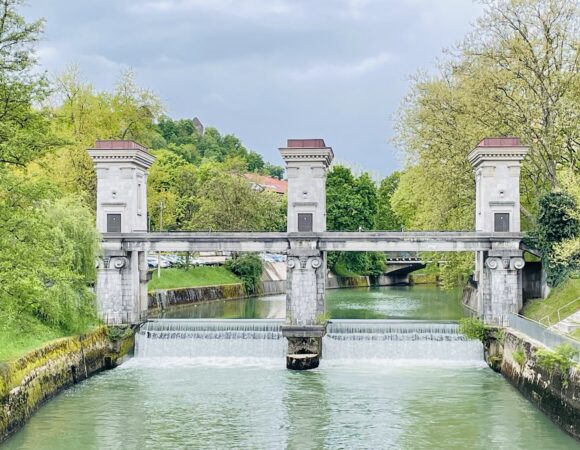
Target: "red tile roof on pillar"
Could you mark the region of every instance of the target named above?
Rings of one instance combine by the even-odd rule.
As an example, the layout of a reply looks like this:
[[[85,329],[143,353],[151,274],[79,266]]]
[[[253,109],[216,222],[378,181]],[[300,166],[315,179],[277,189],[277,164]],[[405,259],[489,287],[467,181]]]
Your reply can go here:
[[[109,149],[113,150],[126,149],[136,149],[140,150],[147,151],[147,148],[136,142],[131,140],[97,140],[95,145],[95,149]]]
[[[323,139],[287,139],[287,147],[290,148],[327,148]]]
[[[495,137],[491,138],[485,138],[479,143],[477,147],[522,147],[522,145],[519,138],[515,137]]]

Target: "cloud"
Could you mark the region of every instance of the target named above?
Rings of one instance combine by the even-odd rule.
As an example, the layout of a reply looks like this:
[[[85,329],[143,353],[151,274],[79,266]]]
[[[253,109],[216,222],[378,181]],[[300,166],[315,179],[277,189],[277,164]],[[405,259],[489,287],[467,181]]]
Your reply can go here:
[[[276,16],[289,14],[297,11],[296,4],[282,0],[269,0],[267,1],[257,0],[156,0],[130,6],[130,10],[139,14],[159,13],[163,14],[188,13],[195,11],[201,11],[250,19],[258,19],[274,15]]]
[[[364,58],[354,62],[338,63],[318,62],[308,65],[302,69],[295,68],[288,72],[288,77],[295,80],[302,81],[307,81],[328,80],[335,79],[349,81],[363,76],[394,60],[393,55],[387,52],[382,52],[376,55]]]

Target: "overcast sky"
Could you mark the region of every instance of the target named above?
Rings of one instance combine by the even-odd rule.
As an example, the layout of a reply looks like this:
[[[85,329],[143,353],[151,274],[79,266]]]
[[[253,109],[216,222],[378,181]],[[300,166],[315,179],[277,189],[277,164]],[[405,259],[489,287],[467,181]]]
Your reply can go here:
[[[23,13],[29,18],[46,17],[45,38],[38,50],[41,65],[53,74],[72,64],[79,65],[85,77],[98,89],[111,89],[120,71],[132,67],[140,85],[151,89],[161,97],[172,118],[199,118],[205,126],[214,126],[224,133],[234,133],[249,148],[259,152],[273,163],[282,164],[277,148],[284,145],[287,138],[323,138],[334,150],[336,159],[383,176],[401,166],[401,158],[390,141],[393,136],[393,116],[409,87],[409,76],[419,69],[433,70],[442,49],[452,45],[466,35],[482,8],[469,0],[78,0],[30,0]]]

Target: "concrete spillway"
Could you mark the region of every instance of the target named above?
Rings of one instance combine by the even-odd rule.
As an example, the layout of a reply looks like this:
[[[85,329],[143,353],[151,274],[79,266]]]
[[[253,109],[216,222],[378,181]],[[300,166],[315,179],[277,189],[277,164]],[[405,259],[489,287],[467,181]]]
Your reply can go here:
[[[403,360],[466,361],[483,361],[483,345],[478,341],[469,340],[459,332],[459,327],[457,323],[451,322],[372,320],[346,320],[342,321],[332,321],[327,328],[327,333],[323,340],[323,355],[326,360],[347,359],[364,360]]]
[[[457,323],[450,322],[374,320],[332,320],[328,325],[326,335],[323,339],[323,360],[384,360],[483,361],[483,350],[481,343],[468,340],[459,332]],[[161,319],[144,323],[136,337],[136,358],[177,357],[184,358],[285,358],[288,342],[283,338],[281,330],[284,320],[263,320]]]

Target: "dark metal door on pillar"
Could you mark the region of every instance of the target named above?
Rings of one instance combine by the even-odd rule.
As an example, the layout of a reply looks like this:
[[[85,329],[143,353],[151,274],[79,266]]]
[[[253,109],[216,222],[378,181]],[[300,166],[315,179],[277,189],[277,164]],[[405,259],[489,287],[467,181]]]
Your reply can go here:
[[[107,214],[107,232],[120,233],[121,231],[121,214]]]
[[[298,231],[301,232],[312,232],[313,228],[313,214],[311,213],[298,213]]]
[[[495,221],[494,226],[494,231],[497,232],[509,232],[509,213],[495,213],[494,218]]]

